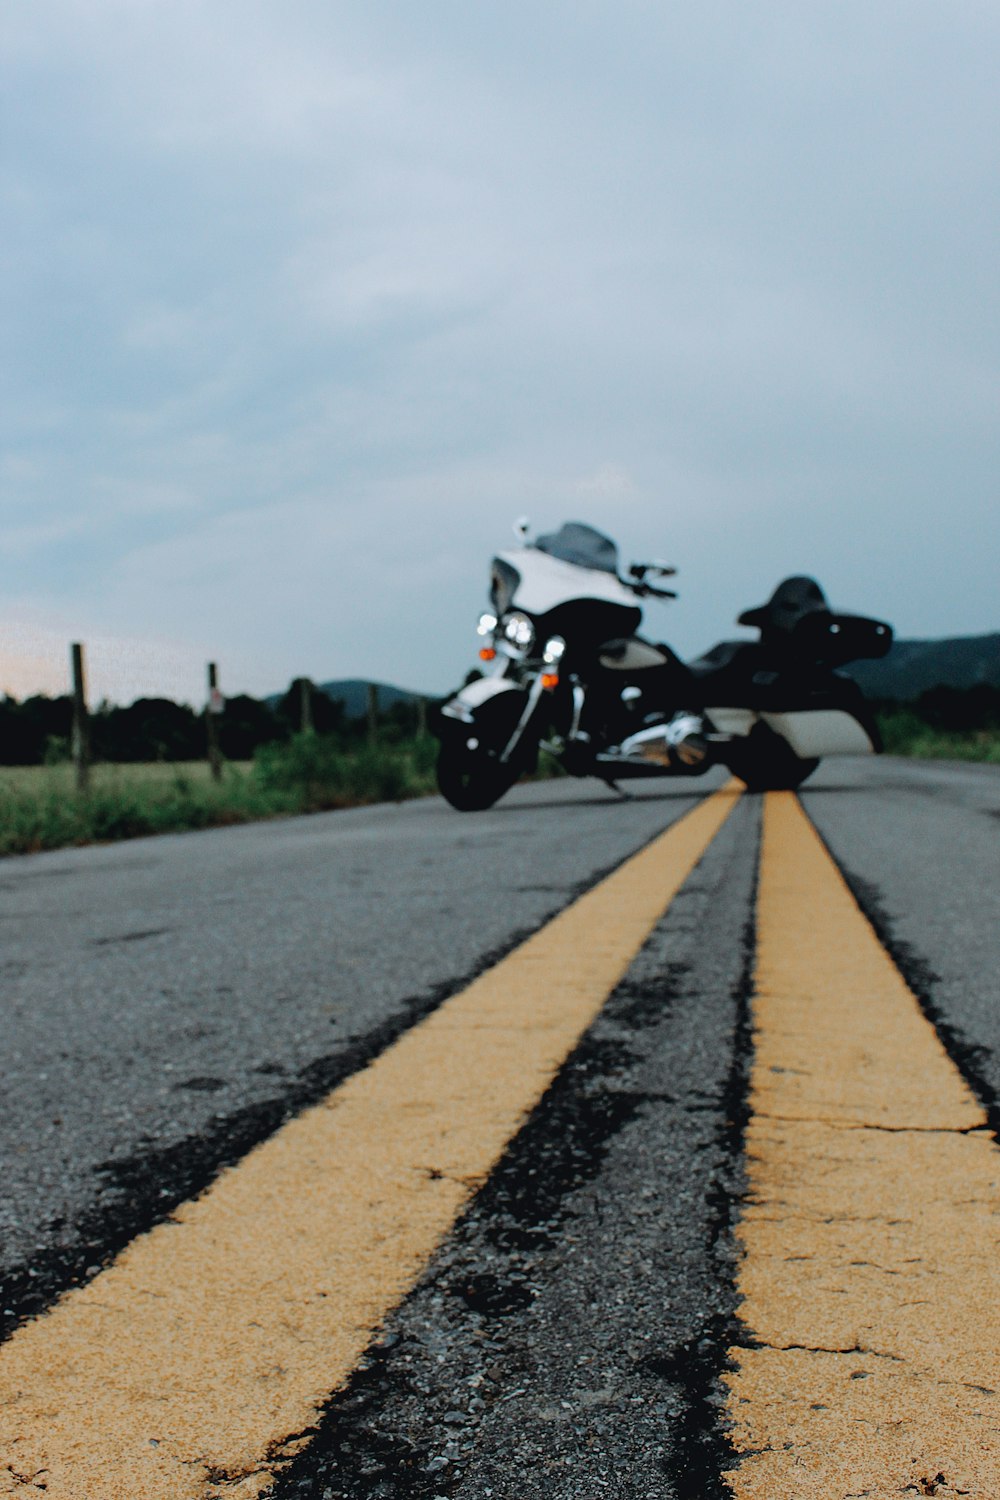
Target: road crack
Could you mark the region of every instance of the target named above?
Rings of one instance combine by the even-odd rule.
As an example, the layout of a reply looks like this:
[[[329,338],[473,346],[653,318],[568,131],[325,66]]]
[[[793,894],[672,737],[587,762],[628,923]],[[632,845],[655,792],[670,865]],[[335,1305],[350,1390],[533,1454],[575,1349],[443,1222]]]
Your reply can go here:
[[[827,1346],[793,1342],[785,1343],[778,1343],[760,1339],[755,1339],[737,1346],[751,1351],[757,1349],[766,1349],[776,1352],[788,1352],[797,1351],[838,1355],[860,1355],[902,1364],[908,1363],[903,1357],[857,1344],[850,1346]]]
[[[50,1472],[46,1469],[37,1470],[33,1475],[24,1475],[8,1464],[6,1471],[16,1484],[27,1487],[32,1487],[43,1491],[47,1489],[47,1483],[41,1477]]]
[[[995,1133],[985,1121],[963,1126],[951,1126],[897,1125],[865,1120],[848,1120],[820,1115],[808,1114],[789,1115],[773,1113],[761,1108],[754,1108],[754,1120],[793,1125],[813,1124],[825,1126],[833,1130],[854,1131],[868,1131],[898,1134],[944,1134],[967,1135],[981,1134],[991,1139]]]

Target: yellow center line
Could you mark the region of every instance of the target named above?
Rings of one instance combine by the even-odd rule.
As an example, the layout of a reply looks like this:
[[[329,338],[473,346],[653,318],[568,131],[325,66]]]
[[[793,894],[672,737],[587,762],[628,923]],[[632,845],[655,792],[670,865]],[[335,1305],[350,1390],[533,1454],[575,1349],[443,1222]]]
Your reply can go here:
[[[431,1254],[563,1063],[734,806],[738,791],[732,782],[711,796],[319,1104],[293,1120],[167,1222],[138,1239],[90,1285],[67,1294],[49,1313],[20,1329],[0,1351],[0,1494],[29,1494],[34,1483],[51,1500],[202,1500],[210,1496],[261,1496],[331,1393],[344,1383],[382,1320],[413,1286]]]
[[[736,1369],[727,1377],[734,1446],[744,1457],[727,1476],[737,1500],[840,1500],[846,1496],[965,1495],[981,1500],[1000,1497],[1000,1345],[998,1227],[1000,1159],[985,1117],[864,917],[793,794],[780,793],[766,800],[759,897],[755,1052],[747,1146],[751,1192],[739,1233],[745,1253],[739,1281],[748,1346],[730,1351]]]

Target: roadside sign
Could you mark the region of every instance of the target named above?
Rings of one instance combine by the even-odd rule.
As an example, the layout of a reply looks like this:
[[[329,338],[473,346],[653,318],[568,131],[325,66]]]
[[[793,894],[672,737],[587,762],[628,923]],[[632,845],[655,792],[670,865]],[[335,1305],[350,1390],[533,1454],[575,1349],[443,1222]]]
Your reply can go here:
[[[222,714],[225,709],[225,698],[221,690],[217,686],[212,686],[209,692],[208,711],[213,714]]]

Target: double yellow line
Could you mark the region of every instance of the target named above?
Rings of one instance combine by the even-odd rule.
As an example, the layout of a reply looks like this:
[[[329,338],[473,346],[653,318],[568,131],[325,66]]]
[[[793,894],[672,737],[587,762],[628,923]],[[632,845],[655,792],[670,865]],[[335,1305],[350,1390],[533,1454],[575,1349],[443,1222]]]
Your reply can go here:
[[[72,1292],[0,1348],[0,1495],[44,1491],[48,1500],[188,1500],[263,1496],[285,1460],[303,1445],[322,1405],[347,1379],[386,1313],[400,1301],[591,1021],[719,829],[738,796],[732,785],[717,792],[317,1106],[296,1118],[167,1222],[136,1241],[91,1285]],[[998,1159],[983,1118],[790,793],[767,798],[760,884],[753,1111],[747,1138],[751,1191],[740,1231],[746,1253],[740,1279],[746,1337],[733,1351],[729,1388],[735,1457],[728,1483],[739,1500],[838,1500],[847,1494],[966,1493],[987,1500],[1000,1496],[1000,1443],[987,1415],[997,1387],[996,1264],[987,1249]]]

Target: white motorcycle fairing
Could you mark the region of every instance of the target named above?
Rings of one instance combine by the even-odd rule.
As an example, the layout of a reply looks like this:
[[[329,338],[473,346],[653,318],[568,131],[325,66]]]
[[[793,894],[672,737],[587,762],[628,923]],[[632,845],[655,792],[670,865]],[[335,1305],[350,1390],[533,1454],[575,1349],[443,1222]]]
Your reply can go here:
[[[595,600],[622,606],[633,612],[636,608],[636,594],[624,585],[613,573],[568,562],[537,549],[528,547],[499,553],[498,558],[516,571],[519,579],[511,600],[512,606],[539,618],[562,604]]]

